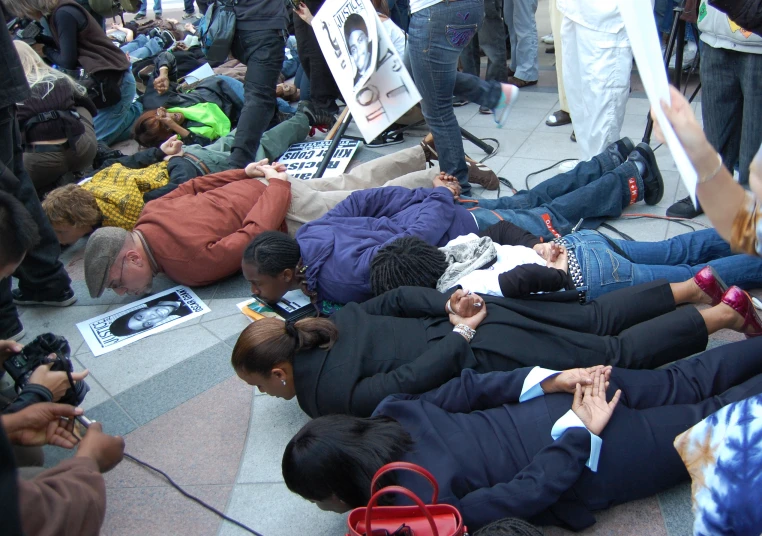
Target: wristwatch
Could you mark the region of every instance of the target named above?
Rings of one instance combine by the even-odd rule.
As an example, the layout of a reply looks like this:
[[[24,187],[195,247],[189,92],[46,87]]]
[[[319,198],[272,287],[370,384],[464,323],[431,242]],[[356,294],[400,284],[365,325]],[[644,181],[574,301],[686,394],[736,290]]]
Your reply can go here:
[[[453,332],[459,333],[461,335],[466,339],[466,341],[470,343],[477,331],[464,324],[458,324],[453,328]]]

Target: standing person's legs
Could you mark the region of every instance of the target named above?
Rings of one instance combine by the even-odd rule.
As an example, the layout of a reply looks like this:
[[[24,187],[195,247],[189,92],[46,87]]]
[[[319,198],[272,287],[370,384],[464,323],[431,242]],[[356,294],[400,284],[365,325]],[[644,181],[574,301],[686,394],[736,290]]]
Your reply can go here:
[[[738,75],[741,69],[741,59],[745,54],[703,44],[701,55],[702,113],[704,129],[707,139],[722,157],[725,165],[732,172],[739,160],[743,124],[744,104],[743,93]],[[748,182],[748,166],[745,176]]]
[[[28,252],[14,275],[19,279],[19,287],[25,299],[60,301],[60,305],[69,305],[75,301],[70,288],[70,279],[58,257],[60,253],[60,245],[41,206],[33,185],[24,169],[19,132],[15,115],[15,110],[13,106],[0,110],[0,182],[3,186],[3,190],[12,195],[22,203],[34,219],[39,228],[40,242],[35,248]],[[0,281],[0,339],[7,339],[21,332],[21,327],[13,300],[14,296],[11,291],[11,277]]]
[[[748,184],[750,165],[762,143],[762,127],[756,119],[762,117],[762,85],[760,81],[762,77],[762,54],[738,53],[742,55],[741,69],[738,74],[743,95],[742,131],[740,144],[739,171],[741,184]]]
[[[562,45],[564,49],[563,74],[581,160],[586,160],[599,153],[609,144],[619,139],[627,101],[632,63],[632,52],[624,29],[615,34],[595,31],[575,23],[564,16],[561,29]],[[607,72],[606,76],[598,75]]]
[[[195,13],[195,11],[194,0],[184,0],[184,11],[186,15],[196,14]],[[202,14],[203,16],[203,11]]]
[[[138,116],[143,112],[142,104],[138,102],[133,102],[136,94],[136,83],[132,72],[128,69],[124,75],[121,86],[121,100],[115,105],[98,110],[98,114],[92,119],[98,141],[102,142],[108,145],[128,139],[133,125]]]
[[[303,69],[309,79],[310,89],[309,97],[313,107],[329,114],[338,114],[338,107],[335,101],[341,96],[337,85],[323,55],[312,27],[298,17],[294,16],[294,29],[297,42],[298,55]],[[317,12],[323,4],[323,0],[306,0],[305,2],[313,14]]]
[[[569,114],[569,105],[567,99],[564,83],[563,70],[563,41],[561,37],[561,28],[563,16],[557,8],[557,0],[549,0],[550,20],[554,42],[555,65],[559,99],[559,111]]]
[[[137,15],[142,15],[142,17],[145,17],[147,13],[148,7],[148,0],[143,0],[137,13]]]
[[[535,16],[538,4],[537,0],[504,0],[504,14],[510,35],[512,52],[511,69],[515,74],[508,81],[522,87],[521,82],[537,82],[539,74],[538,55],[538,36]]]
[[[161,0],[154,0],[153,7],[154,13],[155,15],[160,17],[162,13],[162,9]]]
[[[209,2],[205,0],[196,0],[196,5],[198,6],[200,14],[203,16],[206,12],[208,10]]]
[[[452,107],[452,94],[476,100],[456,90],[457,62],[460,53],[476,32],[483,17],[482,1],[478,0],[462,0],[457,2],[442,2],[414,13],[410,20],[408,50],[414,80],[423,97],[422,104],[423,114],[433,135],[437,149],[441,168],[458,179],[464,194],[469,194],[468,171],[459,126]],[[487,84],[478,78],[460,73],[460,80],[473,82],[477,94],[480,83]],[[466,22],[465,15],[471,15]]]
[[[249,163],[254,161],[262,134],[270,123],[276,110],[276,87],[284,56],[284,40],[281,30],[238,30],[235,34],[232,50],[234,57],[247,65],[244,85],[245,95],[244,105],[237,127],[235,141],[231,151],[230,164],[232,168],[242,169]]]
[[[494,80],[500,82],[506,82],[508,76],[505,43],[506,36],[505,27],[502,15],[503,5],[502,0],[484,0],[484,19],[476,37],[468,44],[461,57],[465,73],[480,77],[479,66],[480,62],[479,47],[483,50],[488,59],[485,80]],[[466,59],[470,50],[472,54],[471,59],[475,59],[475,65],[469,69]]]

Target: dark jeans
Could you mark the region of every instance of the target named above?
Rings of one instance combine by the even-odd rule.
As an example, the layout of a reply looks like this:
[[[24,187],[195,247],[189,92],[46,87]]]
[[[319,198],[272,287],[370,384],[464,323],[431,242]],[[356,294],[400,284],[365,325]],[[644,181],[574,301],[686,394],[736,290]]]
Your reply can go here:
[[[471,209],[481,230],[504,219],[547,240],[554,238],[555,234],[567,235],[582,217],[589,226],[596,220],[619,217],[626,206],[643,199],[644,189],[643,181],[633,162],[626,162],[616,167],[616,163],[605,151],[588,161],[582,161],[571,171],[558,175],[541,183],[530,190],[524,190],[511,197],[501,197],[496,199],[462,200],[464,206]]]
[[[204,0],[196,0],[196,3],[202,16],[205,14],[208,8],[209,4],[210,3]]]
[[[241,169],[253,161],[263,133],[269,126],[277,108],[276,97],[276,87],[284,57],[284,36],[280,30],[237,30],[233,41],[232,50],[234,57],[248,66],[244,81],[245,103],[238,122],[235,140],[231,151],[230,162],[232,168]]]
[[[337,85],[323,55],[312,27],[308,25],[297,16],[294,16],[294,30],[297,41],[298,54],[303,69],[309,80],[310,86],[310,100],[315,107],[334,114],[339,111],[335,101],[341,96]],[[314,15],[323,4],[323,0],[304,0],[306,4]],[[302,96],[302,101],[306,98]]]
[[[711,47],[702,42],[701,58],[702,108],[704,128],[707,138],[714,148],[722,155],[723,161],[728,170],[732,170],[738,165],[741,184],[748,184],[750,163],[762,143],[762,125],[759,120],[762,116],[762,54],[746,53]]]
[[[496,80],[502,82],[507,81],[507,59],[505,43],[506,37],[506,28],[502,18],[503,6],[502,0],[484,0],[484,20],[475,37],[464,49],[460,57],[464,73],[480,77],[480,62],[479,47],[487,54],[488,62],[485,80]]]
[[[190,14],[195,12],[194,0],[184,0],[184,11],[186,14]],[[203,16],[203,11],[202,14]]]
[[[24,169],[20,140],[20,134],[15,114],[15,106],[0,109],[0,187],[3,191],[12,195],[22,203],[32,216],[39,228],[40,242],[38,246],[28,252],[14,275],[19,281],[19,287],[24,291],[34,295],[54,296],[69,288],[70,278],[58,258],[60,254],[60,245],[42,208],[31,180]],[[15,326],[18,318],[11,292],[11,277],[0,280],[0,339],[5,338]]]

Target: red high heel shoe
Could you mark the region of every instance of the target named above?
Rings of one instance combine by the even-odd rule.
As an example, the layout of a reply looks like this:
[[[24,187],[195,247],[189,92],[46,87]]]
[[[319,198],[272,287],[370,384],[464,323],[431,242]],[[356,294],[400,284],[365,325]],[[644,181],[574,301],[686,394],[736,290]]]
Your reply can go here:
[[[718,304],[722,301],[723,295],[727,292],[728,287],[712,267],[707,265],[698,272],[693,278],[693,280],[701,290],[711,298],[711,305],[714,306]]]
[[[755,337],[762,335],[762,321],[757,314],[750,297],[745,291],[736,286],[731,286],[722,297],[721,301],[729,306],[741,315],[744,319],[744,323],[740,331],[745,334],[747,338]],[[746,331],[751,328],[751,332]]]

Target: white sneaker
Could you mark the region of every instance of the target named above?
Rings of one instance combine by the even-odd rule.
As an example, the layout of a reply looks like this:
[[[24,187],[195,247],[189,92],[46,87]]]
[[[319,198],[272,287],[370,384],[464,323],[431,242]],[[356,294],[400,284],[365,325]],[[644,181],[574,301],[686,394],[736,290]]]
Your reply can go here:
[[[698,52],[698,48],[695,42],[688,41],[685,44],[683,52],[683,59],[682,66],[683,70],[688,69],[693,63],[696,56]],[[671,69],[675,69],[676,53],[674,52],[670,59],[669,68]],[[663,58],[663,52],[662,55]]]
[[[542,37],[541,40],[544,44],[553,45],[554,43],[554,38],[552,33]]]

